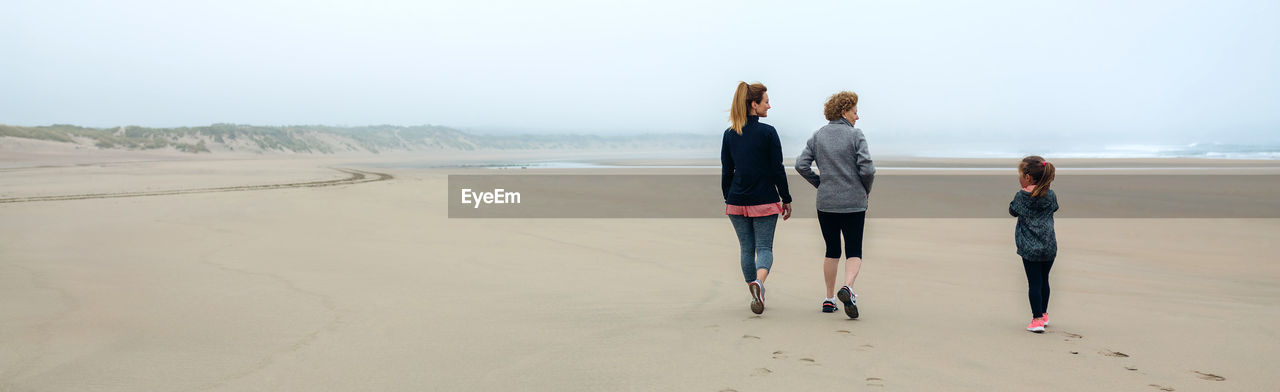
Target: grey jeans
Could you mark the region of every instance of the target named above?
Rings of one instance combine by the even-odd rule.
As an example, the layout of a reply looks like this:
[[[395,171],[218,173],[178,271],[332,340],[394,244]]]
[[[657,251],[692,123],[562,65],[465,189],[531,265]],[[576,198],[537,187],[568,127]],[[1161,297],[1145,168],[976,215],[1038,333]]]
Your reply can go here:
[[[760,217],[748,217],[740,215],[729,215],[740,243],[741,256],[740,261],[743,274],[747,283],[757,279],[757,269],[770,270],[773,261],[772,246],[778,215],[772,215]]]

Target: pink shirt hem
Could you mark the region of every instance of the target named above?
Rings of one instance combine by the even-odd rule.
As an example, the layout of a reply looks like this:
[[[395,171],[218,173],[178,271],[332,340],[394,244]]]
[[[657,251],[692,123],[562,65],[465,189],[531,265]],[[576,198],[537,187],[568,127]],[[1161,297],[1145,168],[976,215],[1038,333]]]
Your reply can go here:
[[[773,203],[748,206],[726,205],[725,215],[739,215],[749,217],[760,217],[772,215],[778,215],[782,214],[783,210],[781,202]]]

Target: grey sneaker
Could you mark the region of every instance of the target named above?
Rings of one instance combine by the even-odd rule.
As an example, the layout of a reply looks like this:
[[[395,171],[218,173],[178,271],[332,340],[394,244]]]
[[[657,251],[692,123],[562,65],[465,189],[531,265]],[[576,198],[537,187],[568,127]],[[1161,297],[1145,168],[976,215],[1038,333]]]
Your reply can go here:
[[[764,289],[761,283],[754,281],[748,284],[752,297],[752,301],[750,307],[753,313],[758,314],[762,314],[764,309]]]

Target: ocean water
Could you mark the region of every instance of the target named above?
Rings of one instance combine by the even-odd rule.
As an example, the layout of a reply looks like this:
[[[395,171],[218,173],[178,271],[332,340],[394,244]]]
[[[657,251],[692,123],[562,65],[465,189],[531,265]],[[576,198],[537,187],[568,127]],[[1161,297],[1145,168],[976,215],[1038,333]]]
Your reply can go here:
[[[901,155],[936,158],[1018,158],[1030,155],[1040,155],[1050,159],[1057,158],[1183,158],[1270,160],[1280,159],[1280,144],[1253,144],[1191,143],[1189,144],[1120,144],[1097,146],[1049,146],[1042,150],[1033,150],[1022,148],[992,148],[981,146],[942,146],[915,152],[903,150]]]
[[[1186,158],[1212,160],[1221,159],[1246,160],[1280,160],[1280,144],[1258,144],[1254,145],[1211,143],[1192,143],[1188,144],[1120,144],[1097,146],[1051,146],[1043,150],[992,147],[985,145],[929,145],[924,148],[911,148],[900,145],[872,145],[872,157],[971,158],[991,158],[1015,160],[1028,155],[1041,155],[1051,160],[1066,158]],[[679,150],[658,152],[636,151],[623,151],[603,153],[591,153],[546,151],[544,159],[482,160],[442,163],[438,161],[426,162],[407,162],[370,164],[370,166],[385,166],[405,168],[473,168],[515,170],[536,169],[573,169],[618,168],[648,169],[661,168],[717,168],[718,151],[702,150]],[[604,161],[650,160],[693,159],[709,161],[704,165],[622,165],[597,163]],[[879,169],[944,171],[951,170],[1007,170],[1007,167],[894,167],[880,166]],[[1135,169],[1130,167],[1073,168],[1084,171]],[[800,149],[784,147],[784,158],[793,159]],[[1215,168],[1187,166],[1169,170],[1194,170]]]

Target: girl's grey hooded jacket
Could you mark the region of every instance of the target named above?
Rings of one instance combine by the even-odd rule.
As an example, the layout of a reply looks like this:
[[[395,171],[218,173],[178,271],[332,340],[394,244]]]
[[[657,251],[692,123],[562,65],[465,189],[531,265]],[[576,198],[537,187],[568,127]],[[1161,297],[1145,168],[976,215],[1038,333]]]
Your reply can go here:
[[[1029,261],[1048,261],[1056,259],[1057,249],[1056,235],[1054,229],[1054,214],[1059,208],[1055,192],[1049,189],[1041,197],[1032,197],[1030,193],[1024,190],[1018,191],[1011,202],[1009,209],[1010,215],[1018,218],[1015,230],[1015,239],[1018,254]]]

